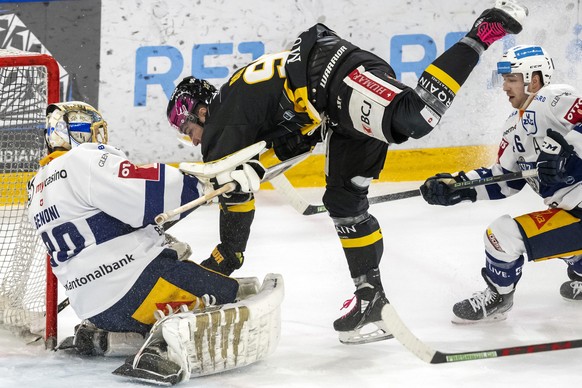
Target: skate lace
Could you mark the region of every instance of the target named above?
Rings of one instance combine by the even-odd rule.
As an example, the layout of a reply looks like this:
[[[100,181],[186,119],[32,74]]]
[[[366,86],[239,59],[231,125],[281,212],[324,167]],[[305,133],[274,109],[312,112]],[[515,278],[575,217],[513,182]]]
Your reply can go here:
[[[507,33],[500,22],[492,22],[492,23],[483,21],[478,27],[477,31],[477,35],[482,42],[489,45],[507,35]]]
[[[348,299],[345,301],[340,309],[340,311],[348,308],[352,303],[357,298],[355,294],[352,298]],[[346,317],[348,315],[356,308],[357,308],[357,303],[354,303],[353,308],[343,315],[342,318]]]
[[[492,303],[498,295],[494,293],[488,288],[484,291],[474,293],[472,297],[468,300],[474,312],[476,312],[482,308],[484,316],[487,316],[486,306]]]
[[[582,294],[582,282],[580,281],[575,281],[570,284],[573,290],[573,296],[574,298],[578,296],[581,292]]]

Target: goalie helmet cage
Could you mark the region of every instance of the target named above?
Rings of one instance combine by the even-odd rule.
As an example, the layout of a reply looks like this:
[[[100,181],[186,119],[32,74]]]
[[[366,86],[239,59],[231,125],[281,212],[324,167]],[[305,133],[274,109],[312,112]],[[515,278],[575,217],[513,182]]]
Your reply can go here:
[[[58,102],[60,98],[59,68],[55,59],[48,55],[9,49],[0,49],[0,207],[0,325],[19,335],[38,339],[44,337],[47,348],[54,348],[57,340],[57,282],[51,270],[45,246],[28,220],[27,209],[27,182],[39,169],[39,161],[46,153],[43,131],[45,123],[45,111],[48,104]]]

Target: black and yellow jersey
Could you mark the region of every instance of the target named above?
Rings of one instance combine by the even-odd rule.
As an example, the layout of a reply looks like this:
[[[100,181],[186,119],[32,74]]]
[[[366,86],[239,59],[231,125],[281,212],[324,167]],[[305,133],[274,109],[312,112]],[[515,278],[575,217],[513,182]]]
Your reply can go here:
[[[205,162],[218,159],[264,139],[269,144],[275,139],[298,131],[304,135],[311,136],[320,123],[321,119],[319,113],[305,99],[297,98],[289,85],[285,65],[290,52],[286,51],[281,53],[264,55],[236,72],[221,88],[219,93],[214,97],[209,106],[209,113],[204,128],[202,140],[202,153]]]

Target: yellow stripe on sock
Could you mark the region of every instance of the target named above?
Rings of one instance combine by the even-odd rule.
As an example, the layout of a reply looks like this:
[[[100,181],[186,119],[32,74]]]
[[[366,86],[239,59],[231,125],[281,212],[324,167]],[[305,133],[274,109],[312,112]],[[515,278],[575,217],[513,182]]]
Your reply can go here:
[[[244,203],[233,205],[227,206],[228,210],[228,211],[233,212],[241,212],[241,213],[250,211],[255,210],[255,201],[254,199],[252,200]],[[222,204],[220,207],[222,208]]]
[[[366,236],[358,238],[346,239],[340,239],[343,248],[358,248],[371,245],[378,241],[382,239],[382,235],[381,230],[378,230]]]
[[[439,80],[445,84],[452,92],[456,94],[460,88],[459,83],[441,69],[431,64],[424,70],[428,73],[432,75]]]

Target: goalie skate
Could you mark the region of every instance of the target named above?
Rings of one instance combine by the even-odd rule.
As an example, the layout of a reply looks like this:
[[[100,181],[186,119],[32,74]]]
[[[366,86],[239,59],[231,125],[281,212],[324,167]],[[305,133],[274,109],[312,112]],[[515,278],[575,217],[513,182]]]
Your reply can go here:
[[[132,379],[141,382],[165,386],[169,386],[174,385],[181,381],[183,377],[183,373],[179,365],[167,359],[165,352],[161,348],[157,349],[151,345],[148,349],[141,354],[137,363],[134,363],[136,355],[127,359],[125,364],[116,369],[113,374]]]

